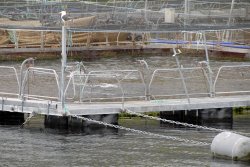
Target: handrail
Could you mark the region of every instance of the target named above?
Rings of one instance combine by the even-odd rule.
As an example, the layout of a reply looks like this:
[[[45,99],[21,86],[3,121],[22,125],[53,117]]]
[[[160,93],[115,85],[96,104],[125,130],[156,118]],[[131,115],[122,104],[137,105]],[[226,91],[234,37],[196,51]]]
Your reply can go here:
[[[154,71],[151,77],[149,84],[149,92],[152,97],[153,95],[151,93],[151,89],[153,81],[154,81],[155,77],[158,74],[156,73],[163,72],[171,72],[171,71],[175,72],[179,72],[180,69],[178,68],[170,68],[168,69],[158,69],[154,70]],[[201,71],[205,68],[199,67],[191,67],[187,68],[181,68],[182,71],[193,70],[201,70]],[[185,92],[185,94],[181,94],[181,95],[185,95],[185,96],[189,97],[189,95],[195,95],[193,94],[188,93],[188,96]],[[177,79],[185,79],[180,76],[179,78],[174,78]],[[205,80],[207,81],[205,82],[209,84],[208,80]],[[200,94],[206,94],[204,93],[197,93]],[[166,95],[164,96],[168,96],[170,95]],[[173,95],[178,95],[176,94],[175,94]],[[182,86],[184,86],[183,84]],[[208,92],[207,94],[209,94]]]
[[[106,73],[110,73],[115,72],[115,74],[121,73],[124,72],[129,72],[131,73],[127,75],[121,80],[126,79],[125,77],[127,77],[133,73],[138,73],[142,82],[145,88],[146,86],[146,84],[143,78],[143,76],[141,72],[142,71],[136,70],[105,70],[103,71],[90,71],[89,74],[101,73],[105,74]]]
[[[25,64],[28,63],[32,63],[32,67],[33,65],[34,67],[34,60],[36,59],[32,58],[27,58],[29,59],[25,59],[22,63],[20,69],[20,78],[19,93],[19,97],[21,97],[21,91],[23,80],[23,69]],[[29,68],[30,66],[31,64],[29,64]]]
[[[17,71],[14,67],[6,66],[0,66],[0,69],[9,69],[14,71],[14,73],[17,83],[17,89],[19,92],[20,87],[20,83],[18,77]]]
[[[25,82],[27,81],[28,77],[28,73],[30,72],[34,72],[42,74],[53,75],[55,76],[57,86],[58,90],[58,94],[60,92],[60,88],[59,83],[58,75],[54,69],[41,68],[33,67],[29,67],[26,71],[22,82],[21,93],[21,99],[23,99],[25,95],[24,96]],[[59,99],[59,94],[58,97]]]
[[[168,68],[166,69],[158,69],[154,70],[154,71],[151,78],[149,86],[150,87],[155,76],[157,72],[163,71],[161,72],[168,71],[177,71],[177,73],[179,69],[177,68]],[[201,69],[202,71],[202,68],[200,67],[191,67],[189,68],[183,68],[181,69],[185,71],[186,70],[197,70]]]
[[[73,77],[76,76],[85,77],[85,82],[84,80],[83,86],[80,91],[80,102],[82,102],[82,95],[88,82],[89,82],[89,78],[94,76],[97,77],[103,77],[108,75],[106,74],[89,74],[91,73],[85,74],[75,73],[73,72],[70,76],[70,78],[66,87],[66,88],[64,92],[64,95],[65,97],[70,83]],[[118,87],[120,88],[122,95],[122,99],[121,104],[122,102],[122,107],[124,107],[124,91],[119,80],[118,80],[116,75],[114,75],[110,76],[110,77],[114,78],[117,82],[119,86]]]
[[[133,73],[135,73],[133,72],[139,73],[140,78],[144,87],[144,93],[146,97],[147,95],[146,84],[143,78],[143,76],[141,72],[142,71],[136,70],[106,70],[104,71],[90,71],[89,74],[100,73],[104,73],[115,72],[115,74],[119,73],[120,71],[120,73],[125,72],[129,72],[131,73],[127,75],[121,80],[122,81],[123,79],[127,79],[125,77],[127,77]]]
[[[181,82],[181,79],[188,80],[192,79],[199,80],[200,76],[202,79],[202,85],[207,83],[207,90],[206,87],[204,92],[204,86],[201,89],[188,92],[188,96],[203,96],[211,94],[211,93],[215,95],[222,94],[231,94],[250,93],[250,90],[243,89],[239,90],[233,90],[227,87],[223,90],[219,92],[218,90],[218,84],[222,75],[228,74],[228,70],[232,71],[237,68],[240,73],[242,69],[246,68],[250,68],[250,65],[246,65],[233,65],[221,66],[216,73],[215,78],[209,79],[207,75],[209,73],[214,73],[209,67],[205,66],[192,67],[184,68],[183,67],[177,68],[156,69],[149,74],[148,78],[147,83],[143,75],[143,71],[139,70],[108,70],[100,71],[102,70],[91,71],[87,73],[78,70],[71,72],[69,78],[68,82],[64,91],[65,98],[69,90],[70,85],[73,81],[73,92],[74,96],[77,94],[75,85],[77,85],[76,81],[74,77],[80,77],[79,83],[80,89],[80,101],[83,101],[83,95],[86,91],[86,87],[89,83],[93,77],[100,77],[103,79],[111,79],[112,83],[116,84],[116,90],[118,87],[119,91],[115,90],[117,94],[111,97],[105,97],[93,96],[92,90],[89,94],[90,102],[96,100],[109,101],[121,100],[122,104],[124,104],[124,101],[128,99],[139,99],[145,98],[145,100],[151,100],[146,98],[148,96],[155,97],[159,96],[169,98],[174,97],[172,96],[185,98],[186,93],[182,92],[174,92],[167,94],[168,93],[156,94],[152,94],[152,92],[155,87],[153,86],[158,77],[160,77],[167,81],[170,80],[177,83],[173,81]],[[37,74],[47,75],[51,75],[55,76],[56,84],[58,91],[59,92],[59,80],[57,72],[53,69],[42,68],[32,67],[28,67],[24,74],[22,81],[18,79],[17,71],[14,67],[6,66],[0,66],[0,70],[3,69],[9,69],[13,71],[13,74],[9,74],[14,76],[17,83],[18,93],[0,92],[4,96],[18,96],[22,99],[29,97],[35,99],[58,99],[59,95],[58,92],[58,97],[51,97],[44,95],[29,95],[25,94],[26,83],[30,72],[33,72]],[[132,80],[136,80],[136,83],[140,85],[137,90],[140,92],[136,94],[126,95],[125,93],[127,87],[123,87],[123,83],[130,84]],[[182,72],[188,72],[192,76],[186,76],[183,79],[178,72],[181,69]],[[249,77],[247,81],[244,77],[245,84],[250,78]],[[192,75],[197,73],[195,72],[199,72],[199,75]],[[203,77],[206,78],[203,83]],[[93,90],[93,84],[90,89]],[[163,74],[171,74],[170,76]],[[245,70],[244,73],[249,72]],[[212,86],[208,88],[208,85]],[[7,76],[9,76],[7,72]],[[134,76],[131,78],[130,76]],[[181,83],[179,86],[181,87]]]
[[[142,73],[138,70],[106,70],[102,71],[90,71],[89,73],[85,74],[81,74],[77,71],[75,71],[70,74],[70,78],[67,85],[64,93],[66,97],[66,93],[68,90],[69,86],[72,80],[73,83],[74,81],[74,76],[80,76],[85,77],[84,81],[83,81],[81,90],[81,96],[83,92],[88,82],[90,77],[95,76],[101,76],[105,78],[110,77],[115,79],[119,85],[120,89],[122,88],[121,86],[121,82],[127,78],[130,75],[134,73],[138,73],[139,74],[139,78],[142,84],[143,84],[145,96],[146,96],[146,84],[143,78],[143,77]],[[129,73],[123,77],[119,79],[117,78],[119,77],[121,73]],[[126,97],[122,97],[123,101]],[[75,89],[74,86],[74,82],[73,85],[73,89]],[[124,94],[124,90],[122,89],[123,94]],[[80,100],[81,102],[81,97],[80,95]],[[72,91],[75,93],[75,90]]]
[[[218,71],[214,81],[213,88],[214,93],[216,94],[216,84],[217,86],[218,79],[222,72],[221,71],[226,68],[239,68],[250,67],[250,65],[232,65],[228,66],[221,66]],[[250,92],[250,90],[248,91],[238,91],[224,92],[219,92],[222,93],[239,93],[246,92]],[[217,93],[218,95],[218,92]]]

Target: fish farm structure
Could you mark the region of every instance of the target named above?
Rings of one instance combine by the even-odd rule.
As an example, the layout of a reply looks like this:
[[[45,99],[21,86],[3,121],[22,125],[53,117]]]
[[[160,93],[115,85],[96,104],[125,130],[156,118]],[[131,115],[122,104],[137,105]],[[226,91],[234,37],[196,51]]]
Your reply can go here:
[[[250,2],[247,0],[213,0],[209,1],[197,0],[145,0],[141,1],[137,0],[107,0],[83,1],[45,0],[41,1],[31,0],[24,0],[18,1],[13,0],[0,2],[0,54],[37,52],[42,53],[61,51],[61,27],[63,23],[60,17],[60,11],[66,11],[70,19],[64,23],[67,28],[67,51],[72,52],[97,50],[156,49],[186,48],[189,49],[204,49],[203,44],[206,43],[208,50],[223,52],[228,52],[249,55],[250,31]]]

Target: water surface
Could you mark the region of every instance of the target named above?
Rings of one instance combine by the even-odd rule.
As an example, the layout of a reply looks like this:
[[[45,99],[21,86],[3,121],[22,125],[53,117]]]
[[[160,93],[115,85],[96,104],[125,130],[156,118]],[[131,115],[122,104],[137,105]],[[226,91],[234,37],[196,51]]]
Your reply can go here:
[[[212,158],[209,146],[204,146],[170,140],[162,139],[154,136],[138,134],[122,130],[118,130],[118,132],[104,132],[90,135],[61,132],[55,130],[43,129],[41,124],[41,128],[29,126],[23,129],[18,127],[0,126],[0,158],[1,166],[35,166],[39,167],[48,166],[54,167],[81,166],[196,166],[198,167],[203,166],[220,167],[218,166],[241,167],[248,167],[250,163],[219,159]],[[174,136],[182,138],[211,143],[217,132],[184,128],[179,128],[161,127],[157,121],[147,121],[143,119],[135,121],[128,119],[119,122],[122,126],[129,127],[140,130],[170,136]],[[244,132],[250,134],[248,128],[250,125],[250,117],[245,117],[235,118],[233,125],[234,130]]]

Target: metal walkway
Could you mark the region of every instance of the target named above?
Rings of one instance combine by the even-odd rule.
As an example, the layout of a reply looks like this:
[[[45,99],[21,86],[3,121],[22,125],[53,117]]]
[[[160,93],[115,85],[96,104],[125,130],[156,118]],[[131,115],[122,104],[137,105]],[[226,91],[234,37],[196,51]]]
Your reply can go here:
[[[123,110],[128,109],[138,113],[147,112],[172,111],[183,110],[194,110],[201,109],[220,108],[235,107],[250,106],[250,96],[230,96],[228,97],[219,97],[211,98],[207,97],[201,98],[191,98],[190,103],[185,99],[177,99],[161,100],[139,101],[128,101],[123,104],[113,103],[101,103],[79,104],[67,104],[67,108],[70,114],[75,115],[84,115],[107,114],[115,114],[123,112]]]
[[[212,69],[207,61],[203,61],[199,63],[199,67],[193,67],[185,68],[180,65],[177,55],[176,51],[174,55],[177,63],[177,68],[161,69],[151,69],[149,65],[143,60],[139,60],[142,69],[88,71],[83,63],[67,64],[65,76],[65,85],[63,91],[61,89],[60,79],[59,75],[55,70],[38,67],[34,67],[34,60],[31,58],[24,61],[21,66],[20,75],[14,67],[0,66],[1,76],[1,80],[7,84],[8,89],[3,88],[6,92],[0,92],[0,103],[1,111],[28,113],[33,113],[49,115],[84,115],[107,114],[114,114],[122,112],[127,109],[136,112],[168,111],[185,110],[192,110],[214,108],[220,108],[250,106],[250,91],[249,87],[250,75],[250,65],[246,64],[227,66],[221,66],[220,68]],[[47,85],[42,89],[43,85]],[[1,84],[1,87],[5,85]]]
[[[211,98],[207,97],[201,98],[191,98],[190,103],[185,99],[178,99],[160,100],[138,101],[130,101],[123,103],[68,103],[66,106],[66,110],[62,110],[60,102],[44,101],[28,100],[24,101],[16,99],[10,98],[3,98],[0,102],[1,107],[2,105],[1,111],[17,112],[26,113],[33,113],[45,115],[55,115],[59,116],[68,115],[88,115],[111,114],[117,114],[121,113],[126,109],[134,111],[139,113],[167,111],[190,110],[220,108],[237,107],[250,106],[250,95],[244,96],[235,96],[217,97]]]

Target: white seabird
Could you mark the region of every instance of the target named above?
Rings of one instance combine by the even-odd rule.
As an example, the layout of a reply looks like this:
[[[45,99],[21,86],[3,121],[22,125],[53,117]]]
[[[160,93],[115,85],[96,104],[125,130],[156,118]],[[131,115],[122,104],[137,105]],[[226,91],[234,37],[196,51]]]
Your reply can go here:
[[[61,19],[63,23],[64,23],[69,20],[71,20],[73,19],[69,17],[66,13],[66,11],[62,11],[60,12],[61,16]]]

